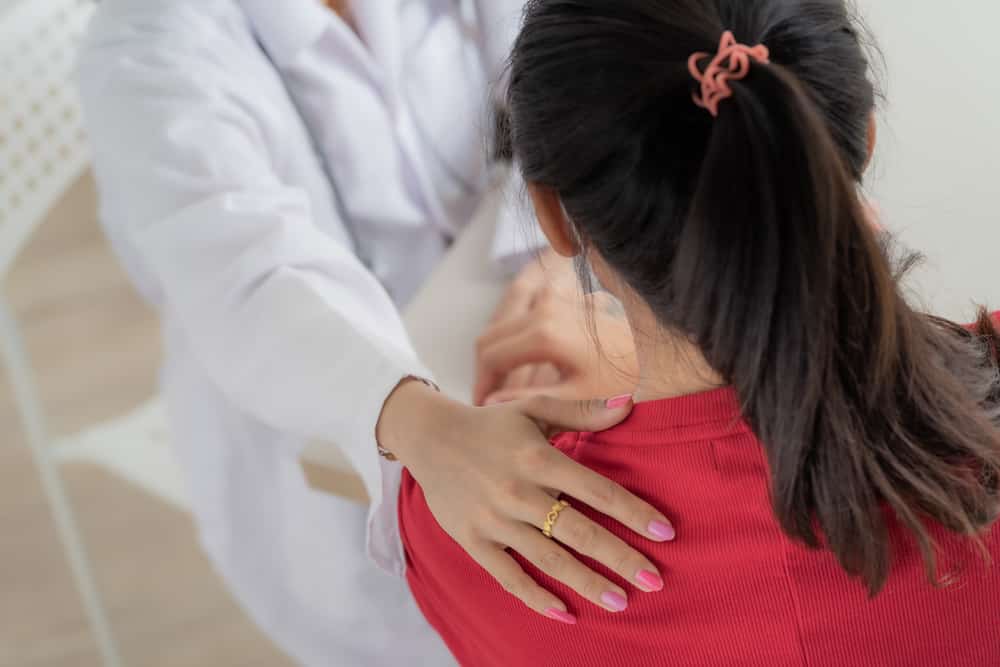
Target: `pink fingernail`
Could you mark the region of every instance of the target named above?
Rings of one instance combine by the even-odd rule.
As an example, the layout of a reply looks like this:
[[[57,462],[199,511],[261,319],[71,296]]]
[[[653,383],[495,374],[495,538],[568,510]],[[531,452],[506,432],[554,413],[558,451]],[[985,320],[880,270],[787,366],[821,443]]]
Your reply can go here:
[[[636,581],[648,592],[656,592],[661,591],[664,587],[664,583],[661,577],[656,573],[646,570],[640,570],[635,577]]]
[[[611,398],[606,401],[606,407],[609,409],[614,409],[628,405],[634,397],[630,394],[623,395]]]
[[[573,625],[577,624],[577,618],[567,612],[554,608],[550,608],[545,611],[546,616],[552,619],[568,625]]]
[[[601,601],[610,609],[615,612],[620,612],[625,610],[628,605],[627,599],[619,593],[610,591],[602,594]]]
[[[663,541],[673,541],[676,537],[676,532],[673,526],[668,523],[654,519],[648,526],[648,532],[652,535]]]

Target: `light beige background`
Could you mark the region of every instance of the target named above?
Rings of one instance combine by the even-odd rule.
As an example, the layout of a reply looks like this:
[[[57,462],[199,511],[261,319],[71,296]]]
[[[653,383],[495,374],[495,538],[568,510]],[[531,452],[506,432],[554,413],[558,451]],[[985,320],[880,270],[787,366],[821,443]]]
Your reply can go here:
[[[942,314],[969,319],[972,301],[986,301],[1000,310],[1000,214],[996,199],[1000,160],[1000,58],[996,50],[997,28],[1000,24],[1000,4],[992,0],[961,0],[953,2],[934,0],[860,0],[859,5],[874,31],[885,55],[889,74],[885,83],[887,99],[881,114],[880,150],[872,171],[871,190],[884,209],[885,224],[900,235],[909,246],[927,253],[929,260],[916,276],[915,290]]]

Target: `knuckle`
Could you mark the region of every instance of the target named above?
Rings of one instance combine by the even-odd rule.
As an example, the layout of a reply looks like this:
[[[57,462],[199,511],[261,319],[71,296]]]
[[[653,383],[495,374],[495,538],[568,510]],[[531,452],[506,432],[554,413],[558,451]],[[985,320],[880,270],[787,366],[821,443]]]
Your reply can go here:
[[[503,523],[504,518],[494,505],[484,505],[474,512],[472,520],[468,526],[467,531],[472,534],[478,536],[482,536],[488,531],[495,531],[497,527]]]
[[[550,415],[554,407],[552,398],[544,395],[535,395],[524,400],[524,408],[527,413],[537,418],[544,418]]]
[[[600,601],[601,596],[604,592],[606,587],[603,581],[595,575],[587,578],[580,591],[583,596],[593,601]]]
[[[551,349],[558,344],[560,336],[560,329],[563,324],[552,318],[547,318],[540,321],[538,325],[536,334],[539,345],[544,349]]]
[[[651,520],[649,513],[642,509],[636,509],[627,513],[626,521],[626,525],[630,527],[645,527],[649,525]]]
[[[609,563],[614,571],[619,573],[627,577],[631,577],[634,573],[639,571],[643,566],[634,558],[632,554],[625,550],[623,550],[611,557],[611,563]]]
[[[613,509],[620,501],[620,492],[619,487],[609,480],[596,481],[590,489],[590,495],[599,506],[597,509],[605,513]]]
[[[541,570],[550,576],[558,578],[565,568],[566,564],[565,559],[565,555],[559,551],[554,549],[550,549],[540,557],[538,564]]]
[[[529,583],[526,575],[508,577],[502,585],[506,592],[522,601],[526,601],[532,591],[533,583]]]
[[[502,503],[520,502],[526,497],[527,491],[523,482],[518,479],[506,479],[498,482],[498,489],[500,497]]]
[[[478,535],[473,522],[465,522],[453,528],[447,528],[442,527],[453,539],[461,545],[473,545],[476,541]]]
[[[576,550],[585,553],[592,553],[599,539],[600,533],[599,528],[594,524],[588,521],[573,524],[570,528],[568,538],[571,542]]]
[[[536,472],[546,466],[549,452],[547,447],[535,445],[522,448],[517,457],[520,469],[532,472]]]
[[[475,517],[480,517],[481,513],[477,512],[470,520],[464,521],[453,527],[446,528],[442,527],[454,540],[464,547],[472,547],[477,546],[481,538],[481,528],[484,524]]]
[[[496,579],[503,590],[512,595],[518,597],[521,590],[519,583],[516,580],[506,577]]]
[[[546,288],[536,296],[536,310],[543,315],[552,315],[556,306],[556,297],[553,290]]]

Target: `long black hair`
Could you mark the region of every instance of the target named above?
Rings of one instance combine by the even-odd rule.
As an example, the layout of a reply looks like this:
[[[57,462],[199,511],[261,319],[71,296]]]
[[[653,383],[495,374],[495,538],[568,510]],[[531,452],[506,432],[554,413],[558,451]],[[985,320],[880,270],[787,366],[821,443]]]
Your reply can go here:
[[[997,517],[1000,447],[995,328],[984,315],[976,333],[915,312],[902,297],[896,272],[861,204],[858,189],[868,158],[868,129],[876,98],[860,29],[843,0],[533,0],[512,56],[509,101],[512,145],[527,181],[556,190],[583,244],[595,250],[652,309],[663,326],[696,343],[712,367],[737,389],[746,418],[764,445],[770,467],[774,513],[785,531],[810,546],[830,548],[846,571],[861,578],[874,594],[885,583],[891,563],[887,508],[919,542],[931,578],[936,578],[935,551],[925,521],[930,518],[957,532],[974,537]],[[715,53],[726,29],[747,45],[765,44],[770,50],[770,64],[754,63],[746,79],[732,82],[733,97],[721,103],[717,119],[692,101],[696,86],[687,62],[693,52]]]

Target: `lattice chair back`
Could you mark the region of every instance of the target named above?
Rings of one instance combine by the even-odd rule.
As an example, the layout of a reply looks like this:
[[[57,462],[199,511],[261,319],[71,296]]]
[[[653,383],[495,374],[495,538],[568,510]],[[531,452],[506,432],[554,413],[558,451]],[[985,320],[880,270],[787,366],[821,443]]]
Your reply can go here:
[[[6,276],[13,261],[28,238],[88,164],[88,153],[73,79],[78,43],[95,7],[93,0],[19,0],[12,8],[0,9],[0,281]],[[0,380],[9,379],[15,403],[32,456],[87,617],[105,667],[121,667],[122,662],[76,519],[50,447],[41,404],[19,327],[0,289]]]
[[[0,278],[6,275],[11,263],[35,228],[85,168],[89,159],[79,104],[73,79],[79,42],[95,7],[95,0],[21,0],[11,8],[0,11]]]

